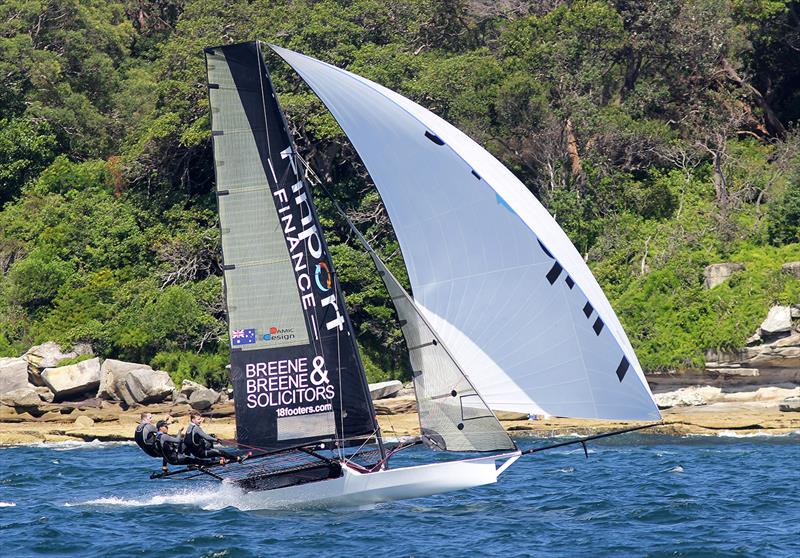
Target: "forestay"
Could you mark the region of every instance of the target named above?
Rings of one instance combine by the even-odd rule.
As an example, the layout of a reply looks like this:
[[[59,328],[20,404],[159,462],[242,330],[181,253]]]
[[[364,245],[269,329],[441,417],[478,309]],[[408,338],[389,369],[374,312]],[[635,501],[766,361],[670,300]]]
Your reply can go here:
[[[328,107],[362,158],[381,195],[401,246],[417,307],[491,408],[561,416],[619,419],[656,419],[660,416],[631,345],[609,303],[582,258],[555,221],[509,170],[463,133],[434,114],[407,99],[364,78],[287,49],[271,47],[293,67]]]

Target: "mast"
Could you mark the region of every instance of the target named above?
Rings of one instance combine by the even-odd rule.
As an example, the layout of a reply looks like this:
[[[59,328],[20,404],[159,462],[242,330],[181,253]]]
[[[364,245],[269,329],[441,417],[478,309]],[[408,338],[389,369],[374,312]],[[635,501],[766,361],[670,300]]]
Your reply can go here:
[[[225,296],[231,343],[231,368],[239,443],[270,450],[374,434],[382,442],[352,326],[308,186],[298,172],[294,146],[257,41],[205,49],[224,266]]]

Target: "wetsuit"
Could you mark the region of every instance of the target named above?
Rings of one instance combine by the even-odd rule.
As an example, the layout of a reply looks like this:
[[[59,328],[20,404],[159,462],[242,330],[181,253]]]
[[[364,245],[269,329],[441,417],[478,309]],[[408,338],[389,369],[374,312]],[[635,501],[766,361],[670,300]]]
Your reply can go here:
[[[153,457],[162,457],[162,455],[156,446],[156,427],[150,423],[142,423],[137,426],[134,439],[137,445],[147,454]]]
[[[228,460],[236,460],[237,456],[228,452],[212,448],[215,442],[217,442],[216,438],[205,433],[201,427],[194,423],[190,422],[185,433],[183,443],[186,452],[191,455],[203,458],[218,458],[222,457]]]
[[[168,463],[175,465],[212,465],[220,463],[218,459],[192,457],[182,453],[182,439],[165,433],[158,432],[156,435],[156,445],[160,452],[163,459],[162,466],[166,467]]]

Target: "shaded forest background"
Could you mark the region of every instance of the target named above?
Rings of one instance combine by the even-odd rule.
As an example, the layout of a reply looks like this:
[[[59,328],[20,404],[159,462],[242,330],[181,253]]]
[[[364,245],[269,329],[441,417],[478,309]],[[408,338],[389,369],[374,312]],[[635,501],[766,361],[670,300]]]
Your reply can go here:
[[[90,342],[99,355],[148,363],[182,377],[223,384],[228,342],[221,288],[220,253],[202,47],[257,38],[294,49],[359,73],[400,92],[457,125],[510,167],[553,214],[587,260],[616,309],[647,371],[703,366],[703,349],[740,347],[764,317],[771,303],[800,303],[800,280],[781,272],[782,263],[800,260],[800,55],[800,2],[777,0],[536,0],[320,0],[3,0],[0,11],[0,356],[16,356],[39,341]],[[397,272],[403,266],[379,198],[340,129],[318,100],[274,57],[267,61],[302,153]],[[403,339],[379,279],[325,199],[317,199],[371,380],[405,375]],[[746,269],[712,290],[703,289],[703,267],[723,260],[743,263]]]

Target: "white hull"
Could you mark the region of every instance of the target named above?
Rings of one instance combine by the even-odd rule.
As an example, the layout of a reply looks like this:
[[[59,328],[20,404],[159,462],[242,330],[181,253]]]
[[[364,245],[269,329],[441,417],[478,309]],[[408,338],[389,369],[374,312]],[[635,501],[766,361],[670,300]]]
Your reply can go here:
[[[343,475],[339,478],[272,490],[249,492],[242,495],[242,505],[248,509],[359,508],[373,506],[378,503],[422,497],[494,483],[505,468],[519,457],[519,452],[466,460],[438,463],[387,470],[364,474],[347,466],[343,466]],[[506,460],[500,467],[496,467],[496,460]]]

